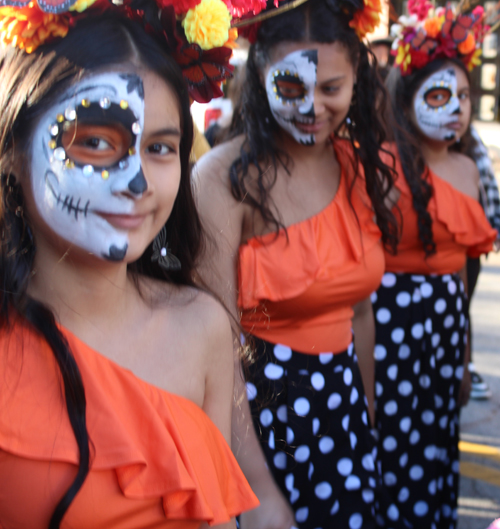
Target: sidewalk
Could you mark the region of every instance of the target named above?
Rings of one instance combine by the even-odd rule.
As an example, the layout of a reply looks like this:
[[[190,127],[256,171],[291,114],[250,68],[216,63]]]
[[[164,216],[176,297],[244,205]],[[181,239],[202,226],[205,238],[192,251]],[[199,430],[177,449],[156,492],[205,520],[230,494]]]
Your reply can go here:
[[[471,315],[473,335],[473,359],[477,369],[491,388],[493,395],[490,400],[480,401],[472,401],[463,409],[461,417],[461,473],[458,529],[485,529],[493,519],[500,517],[500,254],[490,254],[482,263],[482,269],[471,306]],[[500,124],[476,122],[475,126],[489,149],[497,171],[497,178],[500,177]]]

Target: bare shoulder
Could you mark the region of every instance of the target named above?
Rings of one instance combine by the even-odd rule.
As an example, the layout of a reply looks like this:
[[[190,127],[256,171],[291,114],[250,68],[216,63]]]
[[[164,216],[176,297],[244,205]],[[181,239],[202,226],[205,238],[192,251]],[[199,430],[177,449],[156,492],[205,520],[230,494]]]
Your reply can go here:
[[[227,311],[212,295],[197,288],[185,286],[171,286],[167,297],[158,304],[159,314],[160,319],[164,321],[164,317],[167,312],[172,324],[178,332],[183,333],[186,340],[195,340],[210,346],[222,340],[228,340],[231,336],[231,328]]]
[[[229,173],[231,165],[240,155],[240,150],[244,140],[243,136],[239,136],[215,147],[203,156],[196,164],[193,171],[193,177],[196,183],[202,187],[210,186],[214,184],[221,184],[225,187],[229,187]]]
[[[469,157],[460,153],[454,153],[453,158],[453,173],[456,179],[456,183],[455,187],[464,194],[468,195],[477,200],[479,191],[479,171],[475,162]]]

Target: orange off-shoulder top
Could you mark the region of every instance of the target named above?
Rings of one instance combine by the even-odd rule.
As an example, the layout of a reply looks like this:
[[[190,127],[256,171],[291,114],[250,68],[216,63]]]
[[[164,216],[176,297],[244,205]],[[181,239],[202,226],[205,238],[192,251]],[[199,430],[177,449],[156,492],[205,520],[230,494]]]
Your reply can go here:
[[[191,401],[152,386],[93,350],[68,331],[62,329],[81,372],[87,400],[87,426],[91,443],[91,468],[86,480],[63,518],[60,529],[196,529],[204,522],[220,525],[241,512],[255,507],[258,503],[222,435],[204,412]],[[0,338],[0,528],[5,529],[46,529],[55,507],[75,477],[79,456],[75,438],[68,419],[60,373],[51,350],[45,340],[24,324],[18,323],[8,332],[2,331]]]
[[[426,259],[418,231],[418,218],[413,206],[412,195],[402,169],[396,145],[390,144],[383,146],[395,155],[397,178],[395,184],[400,193],[398,204],[400,214],[394,209],[395,216],[402,218],[402,231],[396,255],[385,254],[386,271],[425,274],[446,274],[458,272],[465,266],[467,256],[477,257],[492,250],[493,243],[496,239],[497,233],[490,225],[479,202],[457,190],[429,169],[429,181],[433,188],[433,195],[428,205],[428,211],[433,221],[432,226],[433,237],[436,247],[436,253]],[[392,158],[383,152],[380,156],[388,165],[392,165]]]
[[[340,184],[336,195],[327,207],[317,214],[284,230],[251,239],[239,248],[239,291],[238,302],[243,329],[257,337],[275,343],[281,343],[303,353],[318,354],[325,352],[339,353],[345,350],[352,341],[352,328],[353,306],[378,288],[384,271],[384,256],[380,240],[381,234],[375,222],[371,202],[366,192],[363,171],[359,166],[359,177],[354,181],[353,151],[348,141],[334,140],[335,154],[341,168]]]

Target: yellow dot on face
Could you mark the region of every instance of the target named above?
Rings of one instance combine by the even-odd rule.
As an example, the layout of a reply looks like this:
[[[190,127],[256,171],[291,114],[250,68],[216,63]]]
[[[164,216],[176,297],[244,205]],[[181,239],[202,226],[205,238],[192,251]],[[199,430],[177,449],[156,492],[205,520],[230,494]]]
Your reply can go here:
[[[120,107],[125,110],[126,109],[128,109],[129,105],[127,101],[123,100],[121,100],[120,103]]]
[[[135,147],[130,147],[128,151],[128,154],[131,156],[135,154],[136,152],[136,151]]]
[[[91,104],[89,100],[87,99],[82,99],[81,104],[83,107],[88,108],[90,105]]]
[[[56,117],[56,121],[60,123],[62,123],[64,120],[65,119],[63,114],[58,114]]]
[[[55,149],[57,145],[56,141],[54,140],[50,140],[48,144],[49,148],[51,149]]]
[[[277,88],[275,87],[274,86],[273,90],[276,94],[277,92]]]
[[[288,70],[286,70],[286,75],[290,75],[290,71]]]
[[[65,166],[69,169],[73,169],[75,166],[74,162],[72,160],[68,159],[66,159]]]
[[[109,177],[109,172],[107,170],[103,170],[101,173],[102,178],[105,180],[107,180]]]
[[[279,96],[276,96],[276,100],[279,100],[280,99]]]

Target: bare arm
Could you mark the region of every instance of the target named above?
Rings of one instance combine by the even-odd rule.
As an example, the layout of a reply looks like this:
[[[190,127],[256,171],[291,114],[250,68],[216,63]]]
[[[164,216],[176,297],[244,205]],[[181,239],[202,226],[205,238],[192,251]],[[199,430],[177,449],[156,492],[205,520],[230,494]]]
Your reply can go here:
[[[196,189],[198,208],[209,237],[208,250],[202,261],[198,271],[203,282],[218,295],[234,318],[234,334],[239,337],[237,302],[237,264],[238,250],[241,243],[245,208],[232,197],[229,187],[228,168],[230,163],[224,159],[223,145],[207,154],[198,164],[196,174]],[[242,470],[261,503],[260,507],[241,516],[241,529],[288,529],[292,526],[294,518],[291,509],[276,485],[267,467],[264,455],[254,429],[239,359],[239,345],[235,339],[235,391],[232,416],[232,449]]]
[[[375,419],[374,400],[375,396],[374,389],[374,370],[375,366],[374,359],[375,333],[375,325],[371,300],[369,297],[358,303],[354,308],[354,315],[352,324],[354,333],[354,343],[364,387],[368,402],[368,410],[372,428],[375,423]]]

